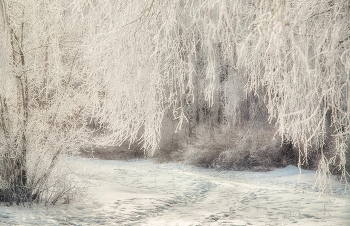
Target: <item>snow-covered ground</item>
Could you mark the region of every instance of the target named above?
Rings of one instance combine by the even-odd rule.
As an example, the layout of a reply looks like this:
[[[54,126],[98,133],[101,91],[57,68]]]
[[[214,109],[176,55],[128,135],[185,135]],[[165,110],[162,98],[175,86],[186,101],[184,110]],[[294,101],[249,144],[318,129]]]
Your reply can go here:
[[[85,169],[90,172],[85,175],[91,184],[87,194],[79,200],[73,201],[69,204],[61,204],[54,206],[33,205],[32,207],[16,206],[7,207],[0,205],[0,225],[147,225],[265,225],[285,225],[350,226],[350,194],[340,182],[332,180],[333,195],[321,195],[312,188],[315,182],[315,172],[302,170],[301,175],[298,168],[292,166],[268,172],[254,172],[218,171],[174,163],[156,164],[149,160],[122,161],[102,160],[92,160],[76,158],[70,158],[70,164],[81,169]]]

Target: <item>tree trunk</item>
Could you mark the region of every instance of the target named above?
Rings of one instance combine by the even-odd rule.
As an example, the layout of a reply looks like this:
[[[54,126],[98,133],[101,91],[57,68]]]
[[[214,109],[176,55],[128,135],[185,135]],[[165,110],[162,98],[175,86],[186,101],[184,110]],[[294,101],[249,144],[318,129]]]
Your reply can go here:
[[[17,110],[16,115],[9,115],[10,113],[6,108],[6,100],[1,98],[1,126],[7,143],[7,147],[2,154],[2,179],[6,182],[8,186],[2,190],[0,197],[0,201],[6,201],[12,204],[14,201],[18,205],[25,199],[29,199],[29,190],[27,187],[27,179],[26,158],[27,154],[26,129],[28,117],[28,87],[27,76],[25,70],[25,58],[23,50],[23,33],[24,23],[22,23],[16,31],[12,27],[9,21],[6,8],[6,3],[2,0],[0,3],[0,7],[2,19],[2,32],[10,37],[4,37],[4,40],[9,40],[12,53],[12,61],[11,65],[13,69],[12,75],[16,81],[16,85],[14,95],[17,99]],[[11,123],[16,124],[17,131],[10,131],[14,125],[6,125],[5,117],[14,117]]]

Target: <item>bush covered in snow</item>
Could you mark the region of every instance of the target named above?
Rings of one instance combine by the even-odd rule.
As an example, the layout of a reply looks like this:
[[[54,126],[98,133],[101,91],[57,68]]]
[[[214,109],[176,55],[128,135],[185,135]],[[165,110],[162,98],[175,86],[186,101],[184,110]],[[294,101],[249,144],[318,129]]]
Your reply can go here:
[[[205,167],[224,169],[245,170],[268,170],[274,167],[283,167],[291,164],[296,165],[297,161],[297,156],[295,150],[291,147],[285,144],[281,144],[280,140],[274,137],[276,131],[273,126],[263,126],[255,128],[249,126],[238,129],[221,127],[209,129],[204,126],[201,126],[196,129],[196,136],[193,142],[184,146],[181,152],[183,160],[187,163]]]

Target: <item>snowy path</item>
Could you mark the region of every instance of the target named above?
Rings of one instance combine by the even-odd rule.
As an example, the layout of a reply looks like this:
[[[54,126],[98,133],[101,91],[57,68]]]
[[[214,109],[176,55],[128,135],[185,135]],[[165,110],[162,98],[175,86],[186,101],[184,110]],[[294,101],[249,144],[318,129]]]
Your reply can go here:
[[[337,225],[350,226],[350,193],[344,193],[344,186],[334,181],[334,195],[320,196],[312,189],[315,173],[310,171],[304,171],[300,176],[298,168],[290,166],[286,168],[264,173],[221,171],[222,172],[177,164],[156,164],[146,160],[126,162],[120,161],[88,160],[72,159],[72,163],[77,164],[91,171],[89,179],[95,186],[90,188],[89,195],[81,201],[65,205],[51,206],[47,208],[35,206],[30,209],[25,207],[8,207],[0,206],[0,225],[277,225]]]

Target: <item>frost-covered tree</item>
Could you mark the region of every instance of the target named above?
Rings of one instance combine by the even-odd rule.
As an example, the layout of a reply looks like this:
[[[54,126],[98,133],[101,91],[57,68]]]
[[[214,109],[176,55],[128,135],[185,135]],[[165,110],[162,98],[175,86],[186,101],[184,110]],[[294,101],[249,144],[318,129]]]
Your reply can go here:
[[[79,48],[79,24],[72,24],[64,6],[68,4],[63,1],[49,2],[45,1],[25,2],[8,1],[2,0],[0,4],[1,20],[1,42],[0,107],[0,157],[1,165],[0,169],[1,195],[2,201],[14,202],[18,203],[29,200],[43,200],[54,203],[63,193],[72,189],[66,178],[59,176],[65,174],[64,170],[56,168],[61,162],[63,156],[69,152],[76,152],[80,147],[82,142],[86,143],[88,132],[84,126],[87,112],[90,112],[90,102],[86,101],[93,93],[89,90],[95,83],[81,72],[81,52]]]
[[[319,173],[328,174],[330,165],[336,165],[345,177],[345,166],[349,129],[349,81],[350,17],[350,1],[338,0],[340,1],[309,1],[305,2],[291,1],[251,1],[251,10],[254,20],[248,24],[248,33],[238,47],[239,66],[248,78],[250,88],[255,89],[262,86],[266,91],[266,102],[271,118],[276,118],[280,133],[290,139],[301,148],[304,159],[300,159],[300,165],[307,159],[311,148],[317,142],[321,152],[321,158],[319,164]],[[332,151],[328,150],[330,145],[333,145]]]
[[[178,82],[171,85],[177,92],[179,109],[183,109],[191,98],[196,112],[201,98],[214,108],[220,101],[216,94],[221,93],[221,82],[225,81],[225,87],[230,87],[229,81],[233,81],[231,88],[246,82],[247,92],[252,91],[265,99],[271,120],[276,122],[282,137],[292,140],[301,150],[300,165],[304,164],[313,146],[317,145],[320,151],[319,173],[329,175],[329,170],[332,165],[342,172],[344,179],[349,128],[349,99],[348,95],[349,85],[349,39],[350,35],[349,22],[349,1],[342,0],[334,1],[310,1],[304,2],[268,0],[244,1],[207,0],[199,1],[185,0],[181,1],[152,1],[152,15],[156,15],[157,20],[147,20],[158,30],[153,38],[153,49],[158,58],[154,60],[167,80]],[[228,89],[224,97],[225,111],[235,115],[239,94],[233,89]]]
[[[4,201],[19,203],[28,200],[43,200],[54,203],[66,192],[73,188],[67,179],[61,177],[64,173],[59,166],[66,154],[77,152],[81,147],[89,145],[116,145],[126,142],[143,142],[145,150],[155,151],[160,138],[160,130],[164,112],[177,98],[178,89],[170,86],[178,83],[162,75],[155,59],[159,59],[153,48],[153,36],[157,31],[156,27],[152,28],[150,22],[156,21],[152,11],[152,2],[115,1],[111,2],[81,1],[51,1],[21,2],[1,0],[1,37],[0,112],[0,147],[1,159],[0,176],[1,181],[0,198]],[[93,132],[86,125],[93,118],[105,132],[96,137],[92,136]],[[177,110],[177,117],[181,117],[181,110]]]

